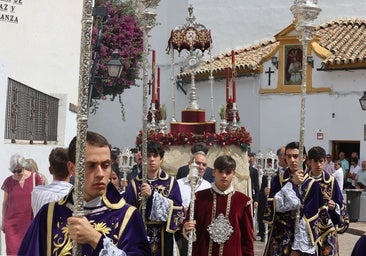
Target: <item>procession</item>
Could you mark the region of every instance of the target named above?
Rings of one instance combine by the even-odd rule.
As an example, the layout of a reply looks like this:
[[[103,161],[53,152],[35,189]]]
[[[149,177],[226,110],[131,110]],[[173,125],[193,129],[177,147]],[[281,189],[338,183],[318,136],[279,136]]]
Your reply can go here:
[[[170,255],[174,256],[227,255],[299,256],[304,255],[362,255],[366,247],[365,233],[366,183],[365,127],[362,118],[366,105],[364,86],[365,54],[363,43],[366,23],[362,17],[366,5],[350,1],[345,5],[314,0],[295,0],[274,4],[267,0],[260,3],[222,3],[218,1],[120,0],[84,0],[80,3],[50,3],[45,0],[35,3],[24,0],[0,0],[0,16],[0,28],[4,31],[3,48],[0,52],[0,88],[5,100],[0,106],[4,122],[1,163],[8,171],[2,175],[2,217],[0,243],[0,255]]]

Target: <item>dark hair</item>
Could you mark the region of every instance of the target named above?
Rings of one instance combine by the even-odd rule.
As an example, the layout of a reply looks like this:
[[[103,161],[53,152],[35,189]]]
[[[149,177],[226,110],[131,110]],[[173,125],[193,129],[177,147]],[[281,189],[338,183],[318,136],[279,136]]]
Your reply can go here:
[[[147,146],[147,154],[151,153],[156,154],[158,154],[160,157],[161,158],[165,157],[164,156],[165,151],[164,150],[159,142],[155,141],[151,140],[153,141],[148,141]]]
[[[216,159],[214,162],[214,169],[218,170],[220,171],[225,170],[228,172],[230,172],[235,171],[236,167],[236,163],[234,159],[230,156],[226,155],[222,155],[217,158]]]
[[[248,153],[248,157],[255,157],[256,156],[255,153],[251,152],[252,153]]]
[[[116,173],[117,176],[120,181],[121,178],[121,174],[118,168],[118,166],[114,165],[111,166],[111,171]]]
[[[205,144],[201,142],[199,142],[195,144],[191,147],[191,153],[193,154],[199,151],[201,151],[205,153],[207,156],[209,149],[209,147]]]
[[[314,160],[316,161],[321,159],[325,159],[326,157],[326,151],[322,147],[316,146],[314,147],[312,147],[308,152],[308,156],[309,160]]]
[[[113,150],[112,148],[111,155],[111,159],[113,162],[116,161],[119,156],[120,152],[116,150]]]
[[[65,179],[69,176],[69,172],[67,167],[67,163],[69,159],[68,156],[68,150],[64,148],[60,147],[53,148],[49,155],[49,162],[51,171],[54,176],[59,179]]]
[[[284,146],[283,146],[279,148],[278,148],[276,152],[276,155],[279,156],[281,155],[281,151],[283,147],[284,149]]]
[[[352,162],[356,164],[358,163],[358,158],[356,157],[352,157],[350,160],[351,164]]]
[[[87,131],[86,142],[88,144],[98,147],[103,147],[108,146],[111,151],[111,149],[110,145],[108,142],[106,138],[99,134],[91,131]],[[76,145],[77,137],[75,136],[72,140],[69,145],[68,151],[69,161],[70,161],[75,164],[76,158]]]
[[[287,144],[285,148],[285,152],[289,149],[299,149],[299,142],[291,142]],[[306,149],[304,145],[303,148],[303,154],[306,155]]]
[[[299,146],[300,148],[299,142],[293,141],[295,142],[291,142],[286,145],[285,150],[285,154],[288,149],[298,149],[299,151]],[[304,171],[307,168],[306,163],[306,158],[305,161],[303,161],[302,167]],[[307,157],[306,149],[304,145],[303,147],[303,155],[305,155]],[[300,155],[299,157],[301,157]]]

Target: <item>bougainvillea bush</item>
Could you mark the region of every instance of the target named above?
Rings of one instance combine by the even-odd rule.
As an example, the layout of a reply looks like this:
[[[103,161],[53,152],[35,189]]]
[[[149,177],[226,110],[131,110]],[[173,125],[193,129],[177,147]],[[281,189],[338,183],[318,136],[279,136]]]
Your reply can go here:
[[[124,90],[129,88],[135,85],[135,80],[138,75],[138,64],[141,59],[143,48],[143,35],[136,17],[134,9],[133,1],[107,0],[96,0],[95,7],[106,6],[108,11],[108,17],[105,21],[98,19],[94,19],[92,35],[92,40],[93,56],[99,58],[92,61],[100,61],[96,67],[95,80],[92,97],[94,99],[106,99],[108,94],[112,100],[118,95],[122,94]],[[120,78],[112,78],[108,76],[108,72],[106,64],[110,61],[112,54],[117,48],[123,65],[123,70]],[[100,23],[103,22],[103,27],[99,50],[96,45]]]

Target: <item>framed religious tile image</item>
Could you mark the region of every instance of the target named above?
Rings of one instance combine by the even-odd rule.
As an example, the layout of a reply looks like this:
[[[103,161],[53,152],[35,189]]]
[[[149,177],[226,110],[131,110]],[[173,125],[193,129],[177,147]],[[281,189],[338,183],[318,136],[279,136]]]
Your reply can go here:
[[[284,57],[285,55],[284,62],[284,85],[300,85],[302,80],[302,46],[300,45],[285,45],[284,51]]]

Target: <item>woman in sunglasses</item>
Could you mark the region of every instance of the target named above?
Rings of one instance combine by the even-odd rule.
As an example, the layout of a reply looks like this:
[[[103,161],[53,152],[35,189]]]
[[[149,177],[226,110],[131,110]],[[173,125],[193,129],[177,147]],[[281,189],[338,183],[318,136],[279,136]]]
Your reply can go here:
[[[1,188],[4,192],[4,198],[2,208],[2,217],[1,230],[5,233],[6,249],[7,255],[17,255],[20,244],[27,229],[33,218],[31,203],[31,193],[34,187],[34,186],[42,184],[41,178],[37,173],[33,173],[25,169],[26,163],[25,159],[17,153],[11,157],[9,170],[14,174],[6,178]]]

